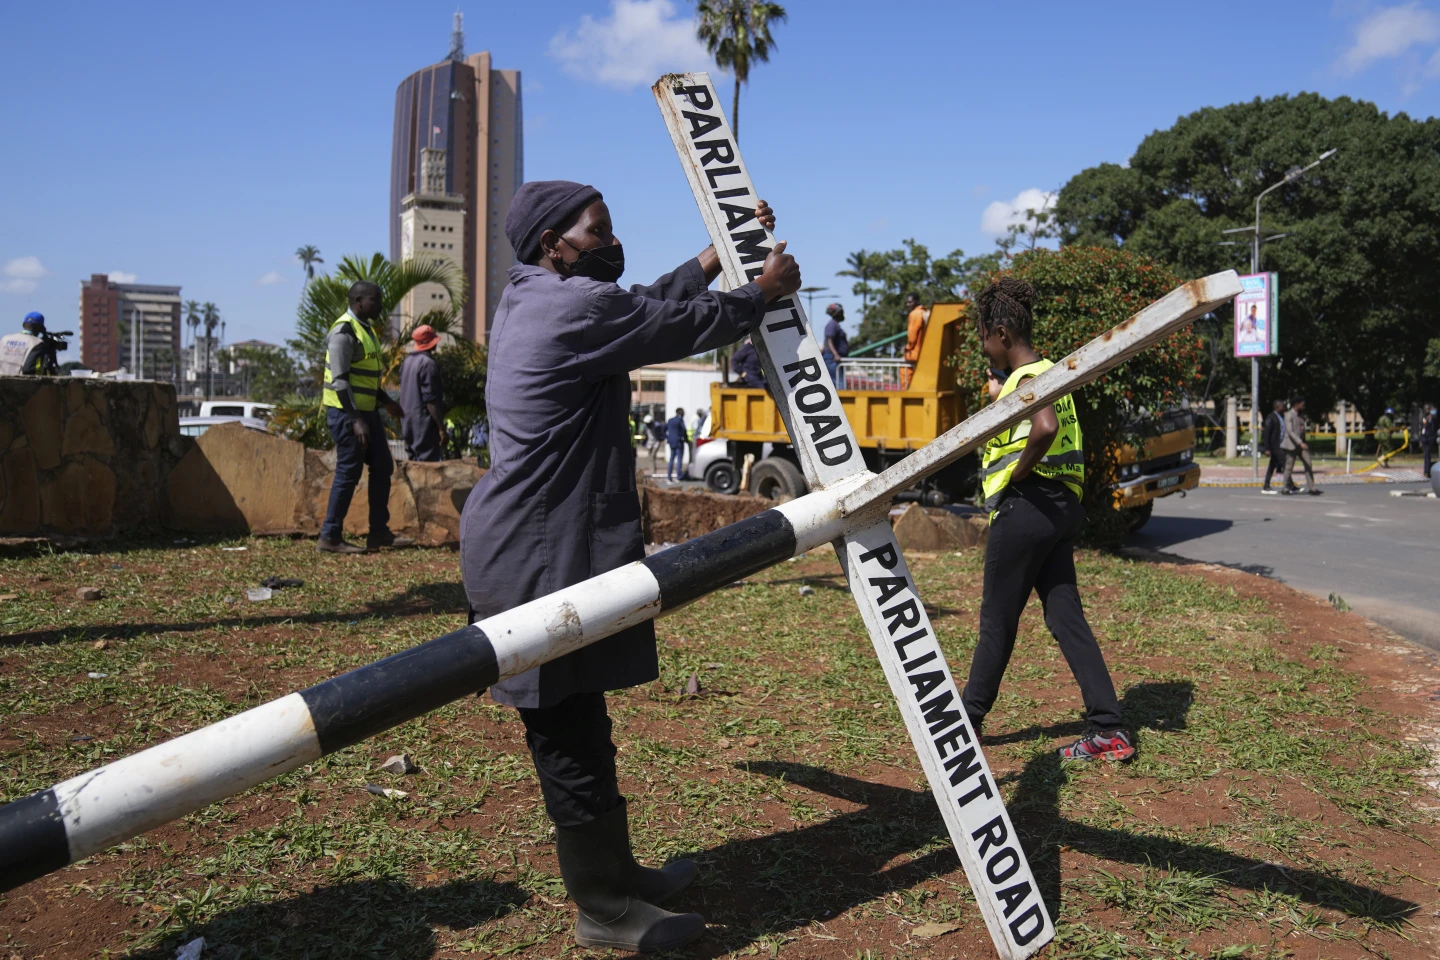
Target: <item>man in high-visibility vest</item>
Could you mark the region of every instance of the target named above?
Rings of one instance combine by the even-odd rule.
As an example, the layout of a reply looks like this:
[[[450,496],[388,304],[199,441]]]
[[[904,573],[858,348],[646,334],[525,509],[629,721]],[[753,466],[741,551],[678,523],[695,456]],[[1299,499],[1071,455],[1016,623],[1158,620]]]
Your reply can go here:
[[[37,312],[32,312],[26,315],[22,324],[22,332],[8,335],[0,339],[0,375],[39,375],[45,372],[47,354],[44,316]]]
[[[334,323],[328,337],[322,399],[330,432],[335,442],[336,466],[325,520],[316,546],[319,551],[354,555],[387,546],[404,546],[414,541],[396,537],[389,531],[388,501],[393,464],[379,410],[382,406],[396,418],[402,417],[401,408],[383,391],[379,336],[372,325],[381,314],[382,295],[379,286],[366,280],[354,283],[348,291],[349,310]],[[343,523],[365,466],[369,466],[369,525],[365,549],[343,540]]]
[[[1067,395],[988,441],[982,457],[982,488],[991,524],[987,542],[979,633],[963,701],[977,733],[996,697],[1015,642],[1020,617],[1033,588],[1040,595],[1047,627],[1058,642],[1081,690],[1091,731],[1059,753],[1064,760],[1129,759],[1135,753],[1130,733],[1122,727],[1120,707],[1103,655],[1084,616],[1077,585],[1072,547],[1086,517],[1082,505],[1084,466],[1082,437],[1072,397]],[[978,335],[993,368],[1009,372],[1002,383],[993,371],[988,382],[992,399],[1003,397],[1054,365],[1038,355],[1031,342],[1033,290],[1026,282],[1006,276],[976,297]]]

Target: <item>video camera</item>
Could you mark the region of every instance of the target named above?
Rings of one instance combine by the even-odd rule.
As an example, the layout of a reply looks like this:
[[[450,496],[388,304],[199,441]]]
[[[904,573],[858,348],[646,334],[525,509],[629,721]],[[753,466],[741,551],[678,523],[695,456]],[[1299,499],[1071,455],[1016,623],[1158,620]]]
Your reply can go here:
[[[43,356],[40,361],[42,375],[56,375],[59,371],[58,359],[56,355],[57,351],[68,350],[68,341],[62,338],[75,336],[73,331],[61,331],[57,332],[41,331],[38,335],[42,341]]]

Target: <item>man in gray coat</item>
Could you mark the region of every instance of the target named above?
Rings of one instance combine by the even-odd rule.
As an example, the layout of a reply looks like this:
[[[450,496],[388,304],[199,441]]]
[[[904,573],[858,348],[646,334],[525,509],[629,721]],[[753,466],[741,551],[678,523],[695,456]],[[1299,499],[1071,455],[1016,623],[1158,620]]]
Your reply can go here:
[[[491,432],[491,467],[467,500],[461,520],[461,567],[473,618],[485,618],[644,557],[628,421],[631,369],[674,360],[736,342],[761,320],[766,303],[800,287],[799,268],[778,243],[757,279],[729,293],[707,291],[720,266],[712,248],[648,286],[618,287],[625,258],[606,205],[596,188],[566,181],[525,183],[512,201],[505,228],[518,257],[490,327],[487,407]],[[496,701],[518,707],[556,837],[562,876],[580,911],[575,938],[583,945],[635,950],[668,950],[699,936],[705,925],[699,915],[670,913],[654,905],[678,893],[697,873],[691,860],[652,870],[637,865],[630,852],[625,801],[619,794],[605,691],[651,682],[659,676],[654,626],[647,621],[492,687]],[[774,217],[762,201],[753,217],[770,228]]]
[[[1284,484],[1280,493],[1287,495],[1300,492],[1293,480],[1293,472],[1297,459],[1302,463],[1307,482],[1306,493],[1310,495],[1319,495],[1323,492],[1318,489],[1316,485],[1306,436],[1307,422],[1304,416],[1305,402],[1303,397],[1295,397],[1291,402],[1291,407],[1284,417],[1284,437],[1280,445],[1285,453],[1285,465]]]

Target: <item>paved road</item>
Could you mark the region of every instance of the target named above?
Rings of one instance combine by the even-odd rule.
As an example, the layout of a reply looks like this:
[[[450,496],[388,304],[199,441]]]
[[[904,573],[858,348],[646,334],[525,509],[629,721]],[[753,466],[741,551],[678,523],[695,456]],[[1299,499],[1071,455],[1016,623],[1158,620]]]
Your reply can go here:
[[[1327,486],[1324,496],[1261,496],[1255,488],[1204,488],[1158,500],[1150,523],[1131,538],[1131,543],[1201,561],[1225,565],[1277,579],[1323,599],[1333,592],[1340,594],[1353,609],[1419,644],[1440,651],[1440,500],[1417,497],[1390,497],[1391,490],[1426,491],[1428,483]]]

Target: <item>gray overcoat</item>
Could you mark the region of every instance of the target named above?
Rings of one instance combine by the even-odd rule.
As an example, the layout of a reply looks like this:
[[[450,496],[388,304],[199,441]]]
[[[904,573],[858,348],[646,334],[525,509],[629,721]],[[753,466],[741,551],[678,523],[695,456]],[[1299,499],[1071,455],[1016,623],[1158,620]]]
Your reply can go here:
[[[469,496],[461,515],[460,568],[473,616],[486,618],[643,557],[640,507],[635,488],[635,462],[629,431],[630,371],[648,364],[674,360],[736,342],[764,313],[764,296],[754,282],[728,293],[709,291],[699,262],[693,259],[648,287],[623,288],[587,278],[564,278],[533,265],[514,265],[490,328],[486,398],[490,432],[491,467]],[[649,682],[659,675],[653,624],[648,621],[492,687],[496,701],[520,707],[550,707],[576,692],[602,692]]]

